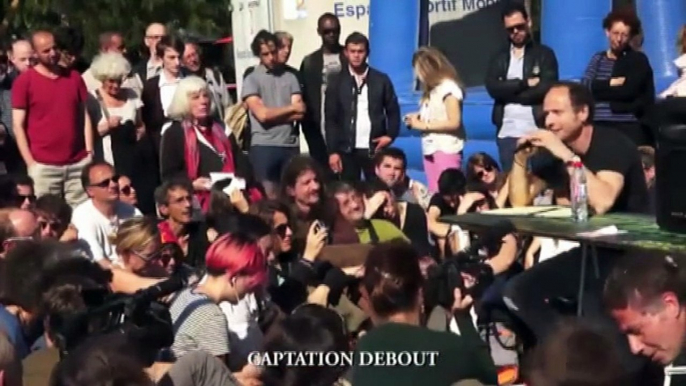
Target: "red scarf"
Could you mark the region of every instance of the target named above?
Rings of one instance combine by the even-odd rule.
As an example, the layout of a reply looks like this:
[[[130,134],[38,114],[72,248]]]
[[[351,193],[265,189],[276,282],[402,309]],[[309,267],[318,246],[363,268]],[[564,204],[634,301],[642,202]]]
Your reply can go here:
[[[220,172],[227,173],[235,173],[234,156],[232,150],[231,142],[224,132],[223,126],[213,120],[211,127],[207,130],[211,130],[209,134],[205,138],[212,146],[217,154],[223,159],[223,166]],[[198,146],[199,142],[195,128],[190,121],[185,120],[181,123],[184,131],[185,143],[185,160],[188,176],[191,181],[195,181],[199,176],[199,168],[200,158]],[[194,194],[205,214],[209,206],[210,191],[196,191]],[[247,198],[252,202],[262,199],[262,194],[256,188],[248,188],[249,197]]]

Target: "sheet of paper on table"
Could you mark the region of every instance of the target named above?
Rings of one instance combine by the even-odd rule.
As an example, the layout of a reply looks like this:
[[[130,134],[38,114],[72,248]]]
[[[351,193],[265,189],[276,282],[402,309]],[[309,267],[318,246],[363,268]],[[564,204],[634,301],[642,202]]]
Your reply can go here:
[[[616,226],[612,225],[613,226],[608,226],[598,229],[594,231],[584,232],[578,233],[579,236],[586,237],[592,237],[590,238],[597,237],[608,236],[626,233],[628,232],[624,230],[619,230]]]
[[[528,216],[543,217],[556,218],[571,217],[571,210],[569,207],[559,206],[527,206],[529,207],[505,208],[500,208],[482,212],[484,214],[511,216]]]

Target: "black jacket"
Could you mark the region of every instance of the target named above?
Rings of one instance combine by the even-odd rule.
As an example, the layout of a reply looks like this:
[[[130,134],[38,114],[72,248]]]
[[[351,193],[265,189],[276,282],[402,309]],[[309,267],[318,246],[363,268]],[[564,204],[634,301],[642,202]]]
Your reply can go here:
[[[347,67],[335,77],[327,87],[325,102],[325,132],[329,154],[338,153],[349,153],[354,150],[355,142],[356,114],[357,99],[356,90],[357,86],[354,78]],[[396,94],[390,78],[386,74],[369,67],[366,79],[366,89],[368,93],[369,108],[369,115],[371,123],[370,148],[373,148],[371,140],[383,136],[388,136],[395,139],[399,133],[400,121],[400,110]]]
[[[485,82],[486,88],[489,94],[494,100],[494,105],[492,113],[492,121],[499,132],[501,128],[504,114],[504,108],[506,104],[514,103],[533,106],[534,118],[539,127],[543,127],[542,102],[548,90],[558,79],[558,64],[554,51],[547,46],[530,42],[525,47],[523,71],[523,79],[506,79],[510,61],[511,49],[509,45],[494,56],[491,60]],[[528,87],[527,79],[537,77],[541,80],[535,87]]]
[[[628,48],[616,60],[612,73],[611,78],[624,77],[626,82],[620,86],[610,86],[610,80],[595,80],[595,73],[596,69],[592,68],[587,69],[586,77],[590,77],[589,84],[595,101],[610,101],[610,108],[613,113],[633,113],[640,121],[655,103],[655,89],[652,69],[646,55],[642,52]],[[600,55],[605,55],[605,51],[594,54],[589,67],[593,65]]]
[[[299,70],[303,99],[307,107],[307,111],[303,120],[303,130],[305,134],[314,133],[320,133],[321,115],[321,103],[322,105],[321,91],[323,79],[322,75],[323,69],[323,52],[321,48],[304,57]],[[341,46],[339,55],[342,69],[348,69],[348,63],[343,53],[343,46]]]

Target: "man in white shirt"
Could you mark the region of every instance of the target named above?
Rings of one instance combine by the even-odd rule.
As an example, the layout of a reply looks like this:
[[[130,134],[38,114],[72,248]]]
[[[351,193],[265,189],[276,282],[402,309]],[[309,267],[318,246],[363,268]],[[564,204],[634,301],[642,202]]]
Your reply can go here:
[[[81,176],[83,187],[90,199],[75,208],[72,217],[72,223],[77,228],[79,237],[87,251],[90,258],[107,268],[118,258],[114,246],[110,244],[110,239],[117,231],[119,224],[128,219],[142,215],[138,209],[119,200],[118,176],[116,175],[112,166],[105,162],[93,162],[84,168]]]

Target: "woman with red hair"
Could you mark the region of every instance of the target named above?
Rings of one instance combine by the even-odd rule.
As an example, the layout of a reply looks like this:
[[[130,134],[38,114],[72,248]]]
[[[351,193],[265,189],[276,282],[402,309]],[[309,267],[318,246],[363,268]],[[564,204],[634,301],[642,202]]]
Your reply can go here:
[[[172,357],[178,358],[189,352],[200,350],[206,351],[226,361],[229,350],[229,335],[225,316],[218,304],[225,301],[235,304],[247,294],[258,290],[266,280],[267,265],[265,255],[253,238],[237,233],[220,236],[209,248],[206,255],[206,275],[199,285],[190,287],[179,294],[170,306],[170,312],[174,325],[175,338],[171,350]]]

